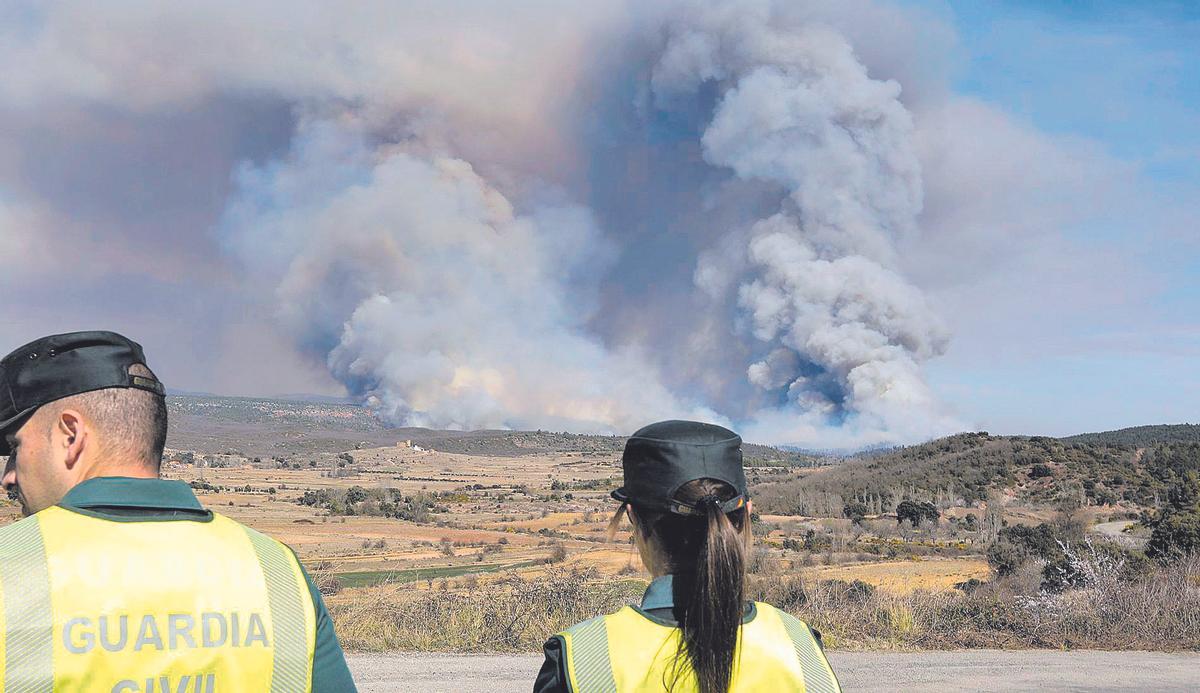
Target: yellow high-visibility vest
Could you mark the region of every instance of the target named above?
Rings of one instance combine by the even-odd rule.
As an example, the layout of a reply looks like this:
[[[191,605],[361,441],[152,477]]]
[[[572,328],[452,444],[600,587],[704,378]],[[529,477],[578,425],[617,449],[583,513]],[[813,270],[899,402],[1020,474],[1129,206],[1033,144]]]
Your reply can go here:
[[[216,513],[209,522],[108,519],[52,507],[0,530],[0,665],[0,693],[49,693],[57,691],[94,691],[106,693],[213,693],[233,691],[309,692],[316,633],[314,604],[299,564],[286,546]]]
[[[656,622],[631,607],[626,607],[615,613],[580,623],[559,634],[564,643],[567,672],[571,689],[576,693],[664,692],[672,678],[674,660],[681,634],[680,628]],[[767,604],[755,602],[753,617],[740,628],[730,689],[732,693],[755,692],[788,693],[840,693],[840,686],[821,648],[804,622]],[[694,693],[699,690],[694,671],[681,671],[670,690],[676,693]]]

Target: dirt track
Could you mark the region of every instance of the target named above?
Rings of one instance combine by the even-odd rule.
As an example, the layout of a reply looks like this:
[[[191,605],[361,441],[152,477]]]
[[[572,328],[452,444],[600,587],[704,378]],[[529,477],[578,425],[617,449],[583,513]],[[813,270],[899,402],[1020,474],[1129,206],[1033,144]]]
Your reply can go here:
[[[831,652],[830,659],[846,691],[1018,691],[1041,690],[1070,691],[1200,691],[1200,653],[1012,651],[971,650],[953,652],[881,653]],[[350,655],[350,664],[362,693],[417,691],[421,693],[455,693],[529,691],[542,659],[537,656],[475,656],[424,654]]]

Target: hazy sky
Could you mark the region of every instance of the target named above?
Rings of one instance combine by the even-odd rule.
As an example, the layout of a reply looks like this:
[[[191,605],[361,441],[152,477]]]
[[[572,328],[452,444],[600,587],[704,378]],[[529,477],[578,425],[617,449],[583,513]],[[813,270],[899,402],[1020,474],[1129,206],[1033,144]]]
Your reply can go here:
[[[949,352],[928,369],[939,393],[978,424],[1000,431],[1057,434],[1149,423],[1195,421],[1200,411],[1200,177],[1200,7],[1190,2],[1014,2],[1010,3],[955,3],[952,12],[940,3],[932,5],[953,18],[964,59],[954,81],[957,90],[980,97],[1058,140],[1081,140],[1111,166],[1126,166],[1130,177],[1112,193],[1104,214],[1060,229],[1067,243],[1094,261],[1046,257],[1044,274],[1029,281],[1036,291],[1013,302],[979,298],[978,311],[958,326]],[[1047,304],[1057,292],[1071,297],[1052,311]]]
[[[759,439],[819,446],[910,440],[962,428],[1056,435],[1142,424],[1196,421],[1200,396],[1200,11],[1189,2],[725,2],[668,1],[648,4],[528,2],[521,12],[500,12],[487,3],[358,3],[336,13],[305,2],[130,3],[117,9],[85,2],[9,2],[0,7],[0,205],[0,352],[52,332],[114,328],[143,343],[156,370],[172,388],[240,395],[353,392],[398,421],[439,426],[523,426],[623,431],[660,414],[712,418],[743,428]]]

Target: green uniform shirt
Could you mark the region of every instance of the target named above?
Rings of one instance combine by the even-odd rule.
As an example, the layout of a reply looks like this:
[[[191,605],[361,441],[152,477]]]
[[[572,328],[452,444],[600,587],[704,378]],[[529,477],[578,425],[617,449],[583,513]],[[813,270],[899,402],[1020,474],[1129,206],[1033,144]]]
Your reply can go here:
[[[70,490],[58,505],[71,511],[117,521],[207,521],[213,514],[201,505],[189,486],[181,481],[119,477],[100,477],[85,481]],[[312,676],[312,693],[353,693],[356,689],[325,605],[311,578],[304,572],[316,613],[316,637]]]

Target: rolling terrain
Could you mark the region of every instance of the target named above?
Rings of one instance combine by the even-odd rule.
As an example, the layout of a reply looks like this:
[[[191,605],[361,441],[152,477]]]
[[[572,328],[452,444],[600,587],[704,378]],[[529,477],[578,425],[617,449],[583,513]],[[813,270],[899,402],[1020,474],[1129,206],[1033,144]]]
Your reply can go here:
[[[747,443],[746,461],[756,509],[748,567],[751,593],[816,623],[833,649],[1006,647],[1188,649],[1200,648],[1200,629],[1178,605],[1200,603],[1194,567],[1158,568],[1143,555],[1150,530],[1181,475],[1200,468],[1200,443],[1193,440],[1196,426],[1149,427],[1064,439],[967,433],[900,448],[827,456]],[[622,437],[543,431],[449,431],[387,427],[365,409],[342,402],[182,395],[169,398],[171,421],[163,475],[190,483],[204,504],[289,543],[320,585],[345,645],[356,651],[536,652],[548,632],[637,599],[649,578],[631,544],[627,524],[609,541],[606,530],[615,507],[608,492],[620,483]],[[6,503],[0,517],[16,518],[16,505]],[[1101,631],[1082,627],[1098,619],[1108,624]]]

